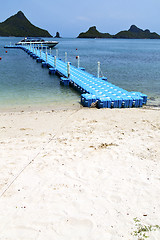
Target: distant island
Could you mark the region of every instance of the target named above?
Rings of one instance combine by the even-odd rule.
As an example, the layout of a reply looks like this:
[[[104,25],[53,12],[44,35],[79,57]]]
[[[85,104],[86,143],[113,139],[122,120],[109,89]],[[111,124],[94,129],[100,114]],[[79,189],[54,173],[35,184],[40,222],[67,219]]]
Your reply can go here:
[[[49,32],[43,29],[39,28],[35,26],[27,19],[22,11],[20,11],[16,14],[14,15],[5,20],[4,22],[0,23],[0,36],[7,36],[24,37],[52,37]]]
[[[143,30],[134,25],[132,25],[129,29],[129,30],[120,31],[120,32],[114,35],[110,35],[109,33],[103,33],[99,32],[96,28],[96,26],[90,27],[88,31],[80,33],[78,37],[76,38],[114,38],[121,39],[119,38],[128,39],[160,39],[160,35],[154,32],[153,33],[148,30],[149,29]]]
[[[111,37],[113,36],[108,33],[103,33],[99,32],[96,28],[96,26],[92,26],[94,27],[90,27],[88,31],[80,33],[78,37],[79,38],[113,38]]]
[[[59,31],[58,33],[57,31],[56,34],[54,38],[61,38],[60,35]]]
[[[27,37],[52,37],[52,36],[48,31],[35,26],[27,19],[22,11],[20,11],[14,15],[5,20],[4,22],[0,23],[0,36],[4,36]],[[130,25],[132,26],[127,30],[121,31],[114,35],[112,35],[108,33],[103,33],[99,32],[96,28],[96,26],[93,26],[88,29],[88,31],[80,33],[78,37],[76,38],[116,38],[121,39],[119,38],[126,39],[160,39],[160,35],[159,35],[155,32],[150,32],[150,30],[146,29],[147,30],[143,30],[134,25]],[[60,35],[58,31],[55,36],[55,38],[60,38]]]

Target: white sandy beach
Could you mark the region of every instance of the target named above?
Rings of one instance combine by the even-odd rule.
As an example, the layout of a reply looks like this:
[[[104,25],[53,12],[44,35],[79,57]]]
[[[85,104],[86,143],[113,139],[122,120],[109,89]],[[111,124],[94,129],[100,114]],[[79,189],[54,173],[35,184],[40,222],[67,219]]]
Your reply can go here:
[[[0,112],[0,188],[0,240],[116,240],[123,239],[127,240],[138,239],[138,237],[131,235],[136,229],[134,218],[138,218],[145,225],[160,225],[160,109],[96,109],[80,108],[71,110],[8,112]],[[160,230],[150,232],[150,239],[155,240],[160,239]]]

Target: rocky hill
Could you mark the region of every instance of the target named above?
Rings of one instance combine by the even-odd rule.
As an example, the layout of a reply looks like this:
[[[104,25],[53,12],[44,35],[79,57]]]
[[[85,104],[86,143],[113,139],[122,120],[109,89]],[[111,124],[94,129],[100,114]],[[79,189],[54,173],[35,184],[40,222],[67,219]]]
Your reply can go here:
[[[112,36],[108,33],[100,33],[96,28],[96,26],[93,26],[92,28],[91,26],[87,32],[83,32],[79,34],[78,38],[111,38]]]
[[[160,35],[159,35],[156,33],[155,32],[151,33],[150,30],[146,29],[147,30],[143,30],[134,25],[132,25],[129,30],[125,31],[122,31],[120,32],[115,35],[114,34],[114,38],[123,38],[138,39],[160,39]]]
[[[143,30],[134,25],[133,25],[128,29],[130,30],[121,31],[118,33],[114,35],[110,35],[109,33],[102,33],[97,30],[95,26],[88,28],[90,29],[86,32],[83,32],[79,34],[78,38],[117,38],[134,39],[160,39],[160,35],[154,32],[153,33],[148,30],[149,29]]]
[[[56,34],[54,38],[61,38],[60,35],[59,31],[58,33],[57,31]]]
[[[42,29],[35,26],[27,19],[22,11],[19,11],[18,13],[10,17],[0,24],[0,36],[6,36],[25,37],[52,37],[49,33],[48,31]]]

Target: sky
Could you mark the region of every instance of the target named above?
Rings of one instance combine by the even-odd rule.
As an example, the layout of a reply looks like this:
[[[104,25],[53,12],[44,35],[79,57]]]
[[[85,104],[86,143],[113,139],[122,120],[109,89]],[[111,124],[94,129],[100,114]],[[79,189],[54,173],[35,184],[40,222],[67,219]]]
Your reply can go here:
[[[78,0],[30,0],[0,0],[0,22],[4,21],[9,17],[15,14],[21,10],[31,23],[41,28],[48,30],[51,35],[55,36],[56,32],[58,31],[61,37],[76,37],[80,34],[78,33],[87,31],[89,27],[96,26],[98,31],[113,34],[115,34],[122,30],[128,30],[132,24],[137,26],[142,29],[148,29],[152,32],[156,32],[160,35],[160,18],[159,14],[160,8],[160,0]]]

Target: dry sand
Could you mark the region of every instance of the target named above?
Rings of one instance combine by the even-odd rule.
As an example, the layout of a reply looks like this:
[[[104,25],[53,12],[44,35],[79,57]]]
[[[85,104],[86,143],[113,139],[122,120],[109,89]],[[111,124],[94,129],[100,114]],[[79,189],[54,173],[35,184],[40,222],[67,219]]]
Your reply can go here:
[[[140,219],[143,225],[160,225],[160,109],[94,109],[82,108],[69,110],[18,112],[0,112],[0,240],[101,240],[138,239],[138,237],[131,235],[136,229],[134,218]],[[150,239],[160,239],[160,230],[150,232]]]

